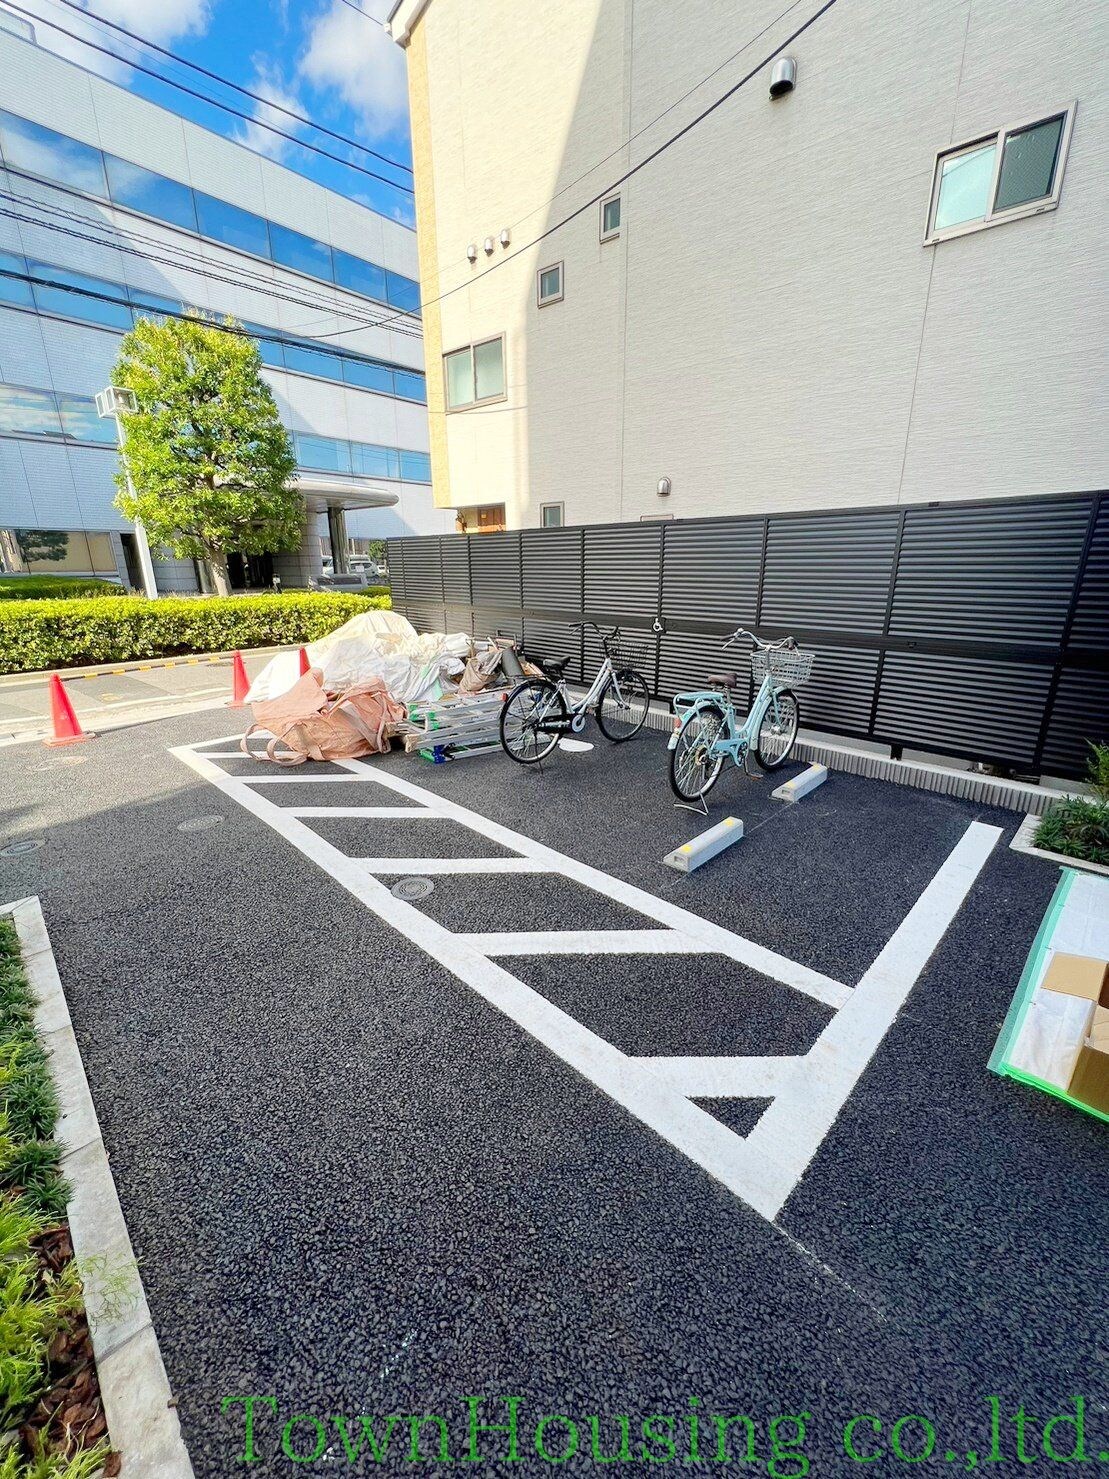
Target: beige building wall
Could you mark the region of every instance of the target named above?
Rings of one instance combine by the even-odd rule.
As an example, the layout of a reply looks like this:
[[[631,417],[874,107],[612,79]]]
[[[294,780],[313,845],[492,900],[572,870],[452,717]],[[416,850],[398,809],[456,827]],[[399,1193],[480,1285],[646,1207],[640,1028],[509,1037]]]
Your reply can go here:
[[[508,0],[401,0],[392,28],[409,45],[425,325],[437,314],[442,351],[504,332],[508,391],[504,402],[454,413],[431,405],[437,500],[459,506],[504,502],[509,526],[538,524],[542,502],[563,502],[567,523],[1044,493],[1105,487],[1109,453],[1105,358],[1109,277],[1109,10],[1098,0],[964,0],[904,7],[873,0],[837,4],[788,48],[799,64],[796,92],[772,103],[765,71],[623,186],[622,234],[602,244],[596,203],[537,245],[528,245],[692,119],[818,8],[815,2],[775,25],[768,0],[693,0],[678,9],[660,0],[567,0],[553,8]],[[935,151],[1079,101],[1059,209],[926,247],[923,243]],[[558,305],[536,307],[536,270],[562,260],[566,295]],[[481,243],[508,227],[512,243],[487,256]],[[428,334],[428,384],[438,373]],[[662,476],[673,480],[669,499],[655,492]]]

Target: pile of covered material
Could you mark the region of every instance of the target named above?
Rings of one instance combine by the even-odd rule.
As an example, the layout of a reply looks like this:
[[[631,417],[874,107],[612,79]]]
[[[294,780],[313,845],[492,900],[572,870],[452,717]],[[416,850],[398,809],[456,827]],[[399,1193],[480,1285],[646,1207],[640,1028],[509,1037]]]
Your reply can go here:
[[[444,678],[458,679],[471,649],[471,637],[465,633],[418,633],[405,617],[394,611],[366,611],[306,648],[309,661],[325,691],[337,693],[380,679],[393,699],[405,705],[440,697]],[[286,693],[297,683],[300,673],[298,653],[291,651],[276,655],[256,677],[246,698],[249,703],[269,701]]]

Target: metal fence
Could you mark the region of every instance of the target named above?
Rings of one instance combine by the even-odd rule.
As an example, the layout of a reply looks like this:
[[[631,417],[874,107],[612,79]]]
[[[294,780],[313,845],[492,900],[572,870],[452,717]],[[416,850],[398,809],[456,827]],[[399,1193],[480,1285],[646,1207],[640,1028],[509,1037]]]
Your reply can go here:
[[[1052,497],[518,531],[391,540],[387,546],[395,606],[419,629],[515,634],[529,653],[571,658],[567,676],[587,680],[600,659],[596,636],[572,631],[568,623],[584,618],[640,632],[648,643],[647,679],[658,698],[701,683],[722,664],[721,638],[740,624],[771,636],[791,633],[818,654],[813,676],[802,696],[802,722],[808,728],[1009,766],[1020,770],[1078,777],[1085,772],[1088,740],[1109,738],[1109,493]]]

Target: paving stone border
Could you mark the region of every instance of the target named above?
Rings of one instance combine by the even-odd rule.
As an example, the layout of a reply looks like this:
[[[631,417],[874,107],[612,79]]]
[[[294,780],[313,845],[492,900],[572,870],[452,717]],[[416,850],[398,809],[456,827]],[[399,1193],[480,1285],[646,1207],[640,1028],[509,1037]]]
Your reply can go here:
[[[63,1149],[62,1169],[72,1191],[67,1210],[75,1258],[83,1281],[101,1394],[111,1442],[123,1457],[123,1475],[143,1479],[194,1479],[153,1325],[110,1167],[38,897],[29,897],[0,906],[0,914],[10,915],[19,937],[25,973],[37,1001],[36,1030],[49,1058],[61,1111],[55,1137]]]
[[[1109,866],[1079,859],[1036,847],[1033,842],[1042,817],[1035,813],[1028,813],[1019,827],[1010,844],[1010,849],[1069,868],[1109,876]]]

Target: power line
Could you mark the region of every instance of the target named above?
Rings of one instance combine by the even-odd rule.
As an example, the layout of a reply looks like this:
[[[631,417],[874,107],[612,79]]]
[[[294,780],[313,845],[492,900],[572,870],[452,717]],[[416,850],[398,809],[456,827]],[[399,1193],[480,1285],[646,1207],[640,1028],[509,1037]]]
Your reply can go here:
[[[342,3],[352,10],[359,14],[365,19],[370,21],[380,26],[384,29],[384,23],[376,17],[364,10],[353,0],[342,0]]]
[[[495,262],[479,274],[421,303],[422,311],[462,290],[473,286],[498,269],[527,252],[599,203],[683,138],[749,83],[752,79],[832,8],[839,0],[825,0],[824,4],[737,82],[680,129],[601,190],[529,241]],[[335,338],[351,330],[336,330],[317,337]]]
[[[76,0],[54,0],[75,11],[167,58],[295,120],[346,145],[359,150],[410,175],[414,172],[411,166],[380,152],[330,128],[300,113],[247,88],[128,29],[124,26],[80,5]],[[367,19],[376,19],[360,10]]]
[[[83,240],[93,244],[167,266],[241,290],[262,292],[258,286],[209,270],[117,242],[106,242],[101,238],[57,222],[39,220],[20,211],[0,208],[0,215],[38,228],[55,232],[71,239]],[[348,310],[336,307],[328,309],[320,303],[278,291],[271,286],[267,291],[267,296],[320,312],[327,311],[356,320],[346,332],[379,327],[392,320],[360,320]],[[0,199],[11,199],[8,192],[0,191]],[[398,331],[417,338],[415,333],[403,329]],[[334,336],[317,335],[312,337],[318,338]]]
[[[148,244],[158,249],[158,255],[133,253],[188,272],[193,271],[190,262],[198,262],[207,270],[213,266],[211,259],[186,247],[131,230],[126,230],[110,222],[93,220],[86,214],[15,192],[0,189],[0,197],[43,213],[83,225],[98,232]],[[203,275],[213,276],[229,285],[275,297],[281,297],[300,306],[353,319],[366,326],[376,326],[377,320],[359,319],[358,315],[334,300],[303,290],[300,295],[283,294],[277,291],[272,277],[243,267],[235,267],[233,278],[206,270]],[[422,337],[422,330],[406,325],[398,325],[395,331],[413,337]],[[84,200],[80,193],[59,185],[49,185],[50,189]],[[29,181],[36,178],[9,166],[7,172]],[[112,250],[124,250],[116,243],[96,239],[98,244]],[[174,259],[160,254],[168,251],[177,255]],[[31,223],[49,229],[46,222]]]
[[[24,9],[12,0],[5,0],[6,6],[27,19],[46,25],[73,40],[205,103],[312,152],[408,195],[415,195],[412,187],[389,179],[385,176],[312,143],[301,139],[238,109],[229,104],[210,97],[135,60],[124,57],[88,37],[62,27],[55,21],[45,19],[41,14]]]

